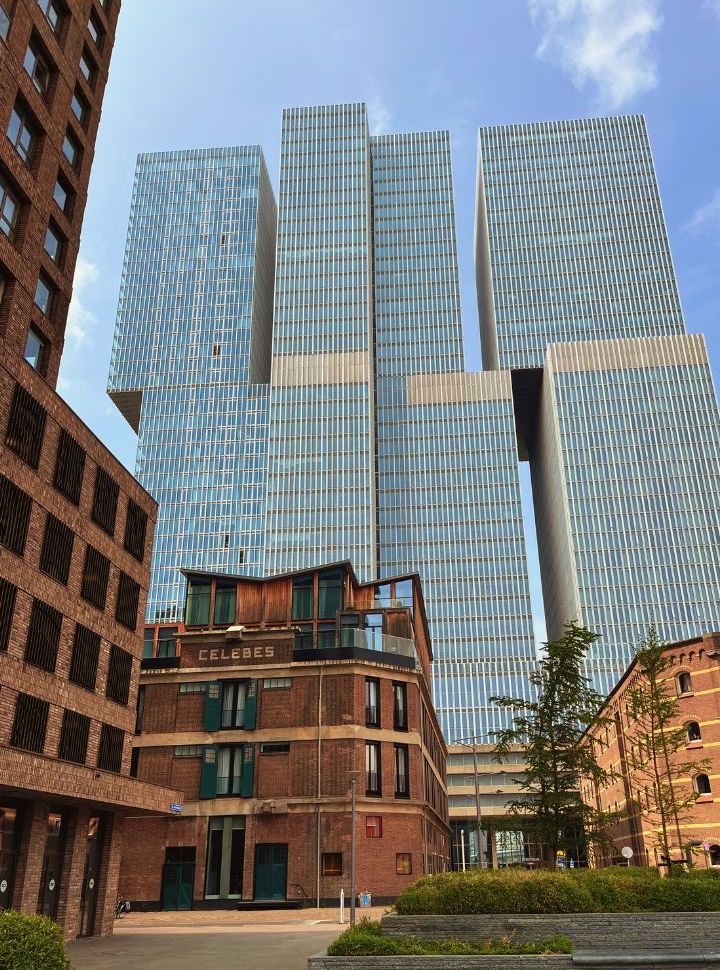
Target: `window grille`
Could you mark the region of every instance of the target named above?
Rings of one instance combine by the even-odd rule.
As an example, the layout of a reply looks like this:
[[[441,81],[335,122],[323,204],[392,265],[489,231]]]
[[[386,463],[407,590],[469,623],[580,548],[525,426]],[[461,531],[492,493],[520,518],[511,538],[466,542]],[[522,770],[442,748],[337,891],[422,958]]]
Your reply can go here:
[[[106,692],[107,697],[123,705],[128,704],[132,667],[132,655],[115,644],[111,646]]]
[[[32,502],[31,497],[3,475],[0,475],[0,544],[20,557],[24,554]]]
[[[20,692],[17,696],[15,712],[10,743],[12,747],[39,753],[43,753],[50,703]]]
[[[91,514],[92,520],[104,530],[110,536],[114,536],[119,490],[119,484],[103,469],[98,466],[96,476],[92,510]]]
[[[136,630],[140,590],[139,584],[125,573],[121,572],[118,591],[115,616],[118,622],[131,630]]]
[[[77,624],[75,634],[69,676],[71,681],[89,690],[95,690],[100,644],[100,636],[82,625]]]
[[[60,434],[53,483],[56,489],[75,505],[79,504],[83,480],[86,457],[86,452],[74,438],[66,431],[62,429]]]
[[[40,559],[40,570],[63,585],[67,585],[70,569],[74,538],[73,530],[48,512]]]
[[[64,710],[63,715],[58,753],[60,759],[80,764],[85,764],[86,758],[90,724],[90,718],[70,710]]]
[[[101,610],[105,609],[108,588],[110,564],[109,560],[89,544],[86,550],[81,589],[81,596],[86,600]]]
[[[12,584],[6,580],[0,578],[0,651],[6,651],[8,648],[16,600],[17,588]]]
[[[121,772],[124,738],[124,732],[119,728],[104,724],[102,724],[97,765],[101,769],[117,773]]]
[[[144,560],[147,523],[147,516],[143,509],[132,500],[128,500],[124,540],[124,548],[140,562]]]
[[[38,468],[47,415],[45,409],[21,385],[16,384],[11,405],[6,434],[6,444],[16,454],[34,469]]]
[[[32,608],[24,657],[26,662],[52,673],[55,669],[62,623],[62,614],[39,599],[34,599]]]

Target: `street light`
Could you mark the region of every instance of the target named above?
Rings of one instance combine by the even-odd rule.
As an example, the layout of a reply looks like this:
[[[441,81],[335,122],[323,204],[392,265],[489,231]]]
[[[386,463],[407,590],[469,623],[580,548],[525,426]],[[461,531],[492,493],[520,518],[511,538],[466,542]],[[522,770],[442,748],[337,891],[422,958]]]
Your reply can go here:
[[[476,820],[478,845],[479,866],[482,868],[486,867],[486,862],[481,844],[482,820],[477,756],[476,743],[481,736],[472,736],[472,737],[456,739],[452,744],[456,744],[471,747],[473,754]]]
[[[356,919],[356,779],[354,775],[351,779],[351,875],[350,926],[354,928]]]

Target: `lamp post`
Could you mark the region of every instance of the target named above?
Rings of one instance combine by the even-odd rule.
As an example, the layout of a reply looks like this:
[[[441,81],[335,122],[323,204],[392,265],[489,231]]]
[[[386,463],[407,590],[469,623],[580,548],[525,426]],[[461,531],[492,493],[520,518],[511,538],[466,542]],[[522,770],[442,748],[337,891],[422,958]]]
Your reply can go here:
[[[354,775],[351,779],[351,871],[350,875],[351,883],[350,914],[350,926],[354,927],[356,918],[356,779]]]
[[[478,846],[478,861],[481,868],[486,868],[486,862],[481,844],[482,840],[482,816],[479,783],[478,765],[476,744],[478,736],[458,739],[453,743],[472,748],[473,756],[475,799],[476,822]]]

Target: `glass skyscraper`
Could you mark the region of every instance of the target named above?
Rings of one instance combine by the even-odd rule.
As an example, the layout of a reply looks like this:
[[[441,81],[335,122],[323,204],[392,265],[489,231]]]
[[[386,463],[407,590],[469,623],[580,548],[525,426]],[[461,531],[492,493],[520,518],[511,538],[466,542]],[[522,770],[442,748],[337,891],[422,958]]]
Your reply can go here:
[[[644,119],[634,116],[488,128],[479,133],[476,262],[484,367],[511,369],[523,451],[530,460],[548,636],[558,637],[567,621],[575,618],[601,635],[589,656],[588,671],[600,691],[611,690],[652,623],[666,642],[692,637],[716,628],[720,620],[720,417],[703,339],[685,330]]]
[[[260,147],[247,147],[145,154],[138,157],[108,387],[111,397],[138,434],[136,476],[159,503],[147,613],[149,622],[174,622],[182,615],[184,583],[179,567],[257,573],[264,567],[265,484],[276,217],[275,201]]]

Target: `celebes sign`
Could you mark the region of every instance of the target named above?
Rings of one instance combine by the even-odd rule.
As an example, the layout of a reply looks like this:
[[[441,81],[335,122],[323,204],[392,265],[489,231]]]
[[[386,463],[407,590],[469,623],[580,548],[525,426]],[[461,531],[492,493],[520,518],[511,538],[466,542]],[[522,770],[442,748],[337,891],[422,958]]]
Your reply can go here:
[[[249,643],[237,642],[231,643],[221,642],[216,645],[209,645],[207,640],[203,643],[194,643],[189,639],[182,641],[182,667],[195,667],[273,663],[286,663],[292,661],[293,641],[289,638],[278,639],[269,638],[261,642]]]
[[[215,662],[274,659],[276,655],[274,645],[268,644],[263,646],[243,647],[202,648],[198,649],[197,659],[199,663],[211,663]]]

